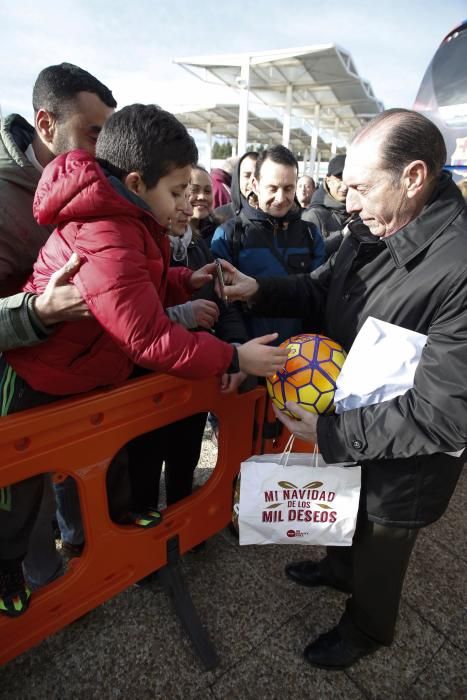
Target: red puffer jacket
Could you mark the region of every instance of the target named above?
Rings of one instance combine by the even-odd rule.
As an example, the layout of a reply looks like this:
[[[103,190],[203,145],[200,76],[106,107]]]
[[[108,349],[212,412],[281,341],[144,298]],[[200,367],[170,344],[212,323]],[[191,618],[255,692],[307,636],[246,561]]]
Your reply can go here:
[[[167,318],[164,307],[186,302],[192,293],[189,282],[192,272],[186,268],[169,268],[169,242],[151,213],[131,200],[133,196],[124,188],[114,187],[94,158],[82,150],[58,156],[45,170],[37,188],[34,204],[34,214],[39,223],[57,226],[40,252],[32,274],[23,290],[42,293],[53,272],[62,266],[74,250],[84,261],[73,280],[92,313],[93,319],[60,324],[54,334],[42,344],[5,353],[6,360],[34,389],[51,394],[64,395],[87,391],[100,386],[120,383],[130,375],[134,364],[186,378],[201,378],[224,373],[231,363],[233,347],[205,332],[190,332]]]

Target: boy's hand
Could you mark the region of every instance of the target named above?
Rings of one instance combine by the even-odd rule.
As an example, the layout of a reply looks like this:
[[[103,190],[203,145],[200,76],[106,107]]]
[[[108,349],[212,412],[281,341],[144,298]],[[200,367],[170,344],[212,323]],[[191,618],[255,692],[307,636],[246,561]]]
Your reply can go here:
[[[284,366],[288,357],[288,349],[267,345],[278,338],[278,333],[274,333],[253,339],[237,348],[239,361],[240,369],[248,374],[260,376],[269,376],[282,369]]]
[[[224,259],[220,259],[222,267],[225,285],[224,288],[224,294],[228,301],[248,301],[258,290],[259,285],[255,279],[242,273],[230,263]],[[218,281],[216,281],[215,286],[216,293],[222,297],[222,290],[220,290]]]
[[[221,382],[221,393],[231,393],[235,392],[238,388],[248,376],[245,372],[241,371],[233,374],[227,374],[222,375]]]
[[[215,273],[215,263],[213,262],[205,265],[192,273],[190,282],[193,290],[199,289],[212,280]]]
[[[286,408],[296,417],[293,418],[282,412],[273,404],[273,409],[278,420],[282,422],[289,431],[299,439],[317,444],[317,426],[318,416],[304,409],[295,402],[286,402]]]
[[[82,262],[77,254],[73,253],[67,263],[61,268],[53,273],[43,293],[35,298],[34,309],[40,321],[46,326],[65,321],[83,320],[92,316],[79,291],[69,280],[77,272]]]
[[[216,303],[212,301],[203,299],[196,299],[191,302],[193,312],[197,326],[204,328],[209,329],[218,321],[219,315],[219,309]]]

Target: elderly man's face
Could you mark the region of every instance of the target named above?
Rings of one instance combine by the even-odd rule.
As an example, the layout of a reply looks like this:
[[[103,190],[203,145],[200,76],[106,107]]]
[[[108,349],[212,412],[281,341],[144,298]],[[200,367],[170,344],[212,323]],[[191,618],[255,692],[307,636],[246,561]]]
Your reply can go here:
[[[395,181],[391,172],[381,168],[381,142],[370,136],[350,147],[348,151],[343,176],[344,181],[348,188],[346,207],[349,214],[357,213],[373,235],[383,238],[388,237],[402,228],[413,218],[414,210],[414,203],[406,195],[406,189],[401,181]]]

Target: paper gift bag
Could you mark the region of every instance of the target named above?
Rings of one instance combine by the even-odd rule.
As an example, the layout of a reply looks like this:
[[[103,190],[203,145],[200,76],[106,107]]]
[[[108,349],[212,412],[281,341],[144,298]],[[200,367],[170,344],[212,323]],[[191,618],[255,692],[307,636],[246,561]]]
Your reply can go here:
[[[361,469],[359,465],[327,464],[319,454],[290,453],[285,465],[284,455],[271,454],[251,457],[241,464],[240,498],[238,519],[240,544],[302,544],[350,546],[355,530],[361,483]]]

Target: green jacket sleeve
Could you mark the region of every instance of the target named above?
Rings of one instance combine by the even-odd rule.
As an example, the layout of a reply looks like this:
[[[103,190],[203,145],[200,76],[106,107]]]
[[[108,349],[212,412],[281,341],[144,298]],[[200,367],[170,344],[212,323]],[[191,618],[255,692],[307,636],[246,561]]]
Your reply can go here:
[[[23,292],[0,300],[0,353],[9,350],[34,345],[43,341],[53,332],[53,328],[48,328],[43,325],[35,313],[34,305],[35,295]]]

